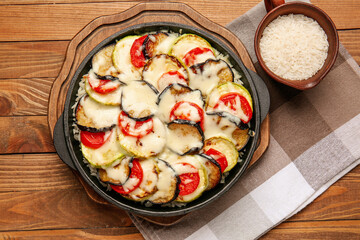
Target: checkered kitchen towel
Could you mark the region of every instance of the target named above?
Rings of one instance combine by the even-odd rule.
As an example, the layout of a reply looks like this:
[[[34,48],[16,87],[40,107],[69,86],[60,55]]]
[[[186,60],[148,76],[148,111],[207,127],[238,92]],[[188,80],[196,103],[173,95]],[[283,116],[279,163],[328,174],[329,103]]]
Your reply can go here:
[[[248,172],[222,197],[204,208],[188,215],[179,223],[170,227],[163,227],[155,225],[132,215],[133,221],[146,239],[185,239],[189,240],[200,239],[214,240],[221,239],[256,239],[303,208],[317,197],[336,181],[360,163],[360,68],[342,45],[336,62],[331,71],[321,83],[311,90],[299,91],[277,83],[269,79],[261,70],[254,53],[253,42],[255,31],[260,21],[265,14],[264,4],[260,3],[244,15],[230,23],[227,27],[237,35],[246,46],[259,73],[265,81],[269,89],[271,97],[270,117],[271,123],[271,135],[269,148],[260,161]]]

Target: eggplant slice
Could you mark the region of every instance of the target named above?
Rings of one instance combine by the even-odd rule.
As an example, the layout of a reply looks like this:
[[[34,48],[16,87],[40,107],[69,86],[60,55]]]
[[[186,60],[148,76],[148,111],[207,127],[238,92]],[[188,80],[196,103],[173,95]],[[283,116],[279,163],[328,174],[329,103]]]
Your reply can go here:
[[[76,123],[80,130],[94,132],[101,132],[106,131],[116,126],[118,116],[121,110],[118,106],[110,106],[104,105],[95,101],[87,95],[84,95],[79,101],[76,107],[76,113],[75,115],[76,119]]]
[[[180,181],[179,177],[169,163],[163,160],[159,159],[157,159],[157,165],[159,173],[158,176],[158,181],[156,187],[157,187],[157,191],[148,199],[151,203],[156,204],[163,204],[168,203],[176,199],[178,195],[179,191],[178,184],[179,186]]]
[[[196,152],[200,150],[203,146],[204,136],[203,132],[200,126],[196,123],[188,120],[176,119],[168,124],[167,139],[167,147],[172,151],[179,155],[184,155]]]
[[[164,89],[164,90],[159,96],[157,100],[158,106],[158,115],[161,120],[166,123],[170,122],[170,113],[172,109],[177,102],[184,101],[193,103],[197,105],[201,108],[203,108],[205,103],[202,98],[201,92],[198,90],[192,90],[187,86],[179,84],[173,84]]]
[[[129,117],[138,121],[143,121],[152,117],[157,110],[157,104],[156,106],[157,96],[157,92],[150,84],[145,81],[140,80],[136,80],[130,82],[122,88],[121,101],[121,108]]]
[[[153,34],[149,34],[145,40],[144,39],[143,48],[143,52],[146,59],[149,59],[159,54],[167,54],[170,50],[171,47],[176,39],[176,35],[172,34],[169,35],[168,33],[164,32],[160,32]]]
[[[234,76],[233,72],[230,67],[225,61],[221,60],[208,59],[206,62],[195,65],[190,67],[189,71],[190,79],[189,86],[193,89],[198,89],[202,92],[203,96],[209,95],[212,90],[220,84],[228,82],[234,82]]]
[[[211,157],[207,155],[203,154],[199,154],[200,158],[203,163],[208,174],[208,185],[206,189],[206,191],[207,191],[214,188],[221,180],[222,175],[221,170],[221,168],[218,162],[217,162]]]

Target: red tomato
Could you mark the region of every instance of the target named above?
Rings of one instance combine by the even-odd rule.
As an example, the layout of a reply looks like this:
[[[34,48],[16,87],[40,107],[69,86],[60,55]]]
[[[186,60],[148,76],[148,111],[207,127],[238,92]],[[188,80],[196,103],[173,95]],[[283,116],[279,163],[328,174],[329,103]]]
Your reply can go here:
[[[191,102],[185,101],[178,101],[174,106],[170,112],[170,121],[177,119],[180,119],[193,121],[197,123],[200,123],[200,126],[203,130],[204,118],[204,112],[202,108],[201,108],[196,104]],[[183,108],[183,109],[180,108],[184,107]]]
[[[218,108],[221,102],[226,106],[230,109],[229,110],[234,112],[242,110],[244,113],[248,118],[245,122],[244,119],[240,119],[245,123],[247,123],[251,120],[252,116],[252,110],[250,105],[246,98],[244,97],[239,93],[230,92],[223,95],[219,98],[219,100],[214,107],[214,109]],[[239,103],[237,103],[237,97],[240,101],[241,109],[238,109]]]
[[[183,58],[184,63],[188,66],[194,65],[195,64],[198,57],[203,54],[206,54],[211,53],[213,57],[214,55],[211,49],[207,48],[200,47],[196,47],[185,54]]]
[[[212,148],[210,148],[204,153],[209,156],[210,156],[217,162],[218,162],[221,168],[221,169],[222,174],[228,165],[228,163],[225,155],[224,155],[220,152]]]
[[[180,189],[179,195],[182,196],[190,194],[194,192],[197,188],[200,182],[200,177],[198,172],[194,172],[196,173],[184,173],[179,176],[180,178],[179,191]],[[183,165],[187,165],[192,167],[192,168],[196,169],[195,167],[190,164],[186,163],[182,163]]]
[[[145,38],[146,40],[147,35],[145,35],[135,40],[130,50],[131,63],[135,66],[135,67],[140,68],[144,66],[146,61],[143,51],[143,45]]]
[[[94,91],[98,93],[103,94],[109,93],[117,89],[120,85],[120,83],[116,81],[106,80],[99,79],[91,77],[88,77],[88,81],[90,86]]]
[[[122,111],[119,116],[118,123],[119,121],[119,126],[121,130],[124,135],[129,136],[140,138],[147,135],[153,131],[153,121],[151,117],[150,119],[143,121],[137,121],[132,119],[127,116],[125,112]]]
[[[162,75],[159,79],[157,83],[158,85],[158,89],[161,91],[167,87],[168,86],[174,83],[178,83],[180,84],[187,85],[187,82],[185,78],[182,74],[177,71],[170,71],[163,74]]]
[[[105,133],[107,132],[95,132],[81,131],[80,133],[80,137],[81,143],[85,145],[87,147],[95,149],[100,148],[109,138],[112,132],[111,132],[108,134]]]
[[[135,178],[139,181],[135,184],[133,185],[129,188],[124,189],[122,185],[110,185],[113,190],[121,194],[128,194],[135,190],[137,188],[138,188],[142,181],[143,177],[143,171],[140,163],[138,159],[133,159],[132,164],[131,173],[129,177],[129,179],[131,178]],[[126,182],[125,183],[126,185]]]

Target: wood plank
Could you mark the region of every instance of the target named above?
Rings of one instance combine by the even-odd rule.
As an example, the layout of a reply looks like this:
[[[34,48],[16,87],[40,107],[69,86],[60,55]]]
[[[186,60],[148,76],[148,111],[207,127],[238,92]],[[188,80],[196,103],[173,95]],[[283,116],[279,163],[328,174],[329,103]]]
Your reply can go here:
[[[29,5],[25,8],[21,5],[0,5],[0,12],[0,41],[20,41],[43,40],[69,40],[88,23],[93,19],[100,16],[122,12],[139,2],[127,2],[92,3],[58,4],[49,4]],[[240,5],[232,0],[218,1],[198,1],[182,0],[211,20],[221,25],[225,25],[239,16],[243,14],[254,6],[255,1],[242,1]],[[360,15],[356,12],[360,7],[360,1],[345,0],[341,2],[341,8],[339,8],[339,3],[327,4],[327,1],[322,0],[318,0],[313,3],[324,9],[333,19],[336,25],[339,29],[354,28],[360,28]],[[226,8],[226,14],[223,13]],[[346,19],[342,16],[348,16]]]
[[[115,228],[105,228],[83,229],[55,230],[42,230],[24,231],[4,232],[0,232],[0,239],[18,239],[25,240],[29,239],[46,240],[50,239],[54,240],[73,239],[78,239],[97,240],[101,239],[114,240],[142,240],[144,239],[137,229],[133,226],[129,227]]]
[[[28,191],[58,190],[63,189],[83,189],[81,185],[68,166],[63,163],[56,153],[52,153],[48,154],[22,154],[0,155],[0,192],[13,191],[11,192]]]
[[[360,40],[360,29],[356,30],[352,30],[340,31],[338,33],[340,42],[344,45],[347,50],[352,56],[359,65],[360,65],[360,50],[359,46]]]
[[[0,79],[0,116],[9,116],[32,115],[47,115],[47,109],[49,94],[54,78],[31,78],[29,79]]]
[[[261,240],[268,240],[275,239],[273,240],[283,239],[281,240],[290,239],[313,239],[311,240],[317,239],[321,240],[326,239],[359,239],[360,233],[360,220],[349,220],[351,221],[343,220],[337,221],[319,221],[297,222],[285,222],[275,228],[261,238]]]
[[[57,76],[64,60],[66,49],[68,45],[68,41],[42,41],[38,42],[0,42],[0,64],[0,78],[10,78],[55,77]]]
[[[125,212],[113,206],[106,206],[97,204],[90,199],[82,189],[71,189],[66,190],[42,191],[10,192],[6,192],[0,193],[0,210],[2,208],[0,222],[0,231],[30,230],[43,229],[59,229],[82,228],[104,228],[132,226],[132,222]]]
[[[360,221],[360,166],[358,166],[338,181],[309,205],[299,213],[295,215],[287,221],[308,221],[321,220],[323,221],[345,219],[352,220],[356,219]]]
[[[55,152],[52,139],[51,138],[47,122],[47,116],[20,116],[18,117],[0,117],[0,132],[2,133],[2,137],[0,139],[0,154],[17,153],[34,153],[51,152]]]

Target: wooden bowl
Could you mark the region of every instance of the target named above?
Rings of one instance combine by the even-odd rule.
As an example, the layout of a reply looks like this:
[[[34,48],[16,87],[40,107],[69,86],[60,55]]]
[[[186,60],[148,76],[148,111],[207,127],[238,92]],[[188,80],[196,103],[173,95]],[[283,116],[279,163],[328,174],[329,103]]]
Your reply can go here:
[[[319,8],[307,3],[299,2],[290,2],[279,6],[271,10],[261,21],[256,31],[254,41],[255,53],[261,66],[268,75],[276,81],[300,90],[306,90],[315,87],[326,75],[329,72],[335,61],[338,53],[339,45],[339,40],[335,25],[327,14]],[[268,25],[268,24],[281,15],[287,15],[289,14],[302,14],[315,20],[316,20],[326,33],[329,43],[328,54],[323,66],[315,75],[307,79],[301,80],[290,80],[282,78],[271,71],[266,65],[261,55],[259,44],[264,30]]]

